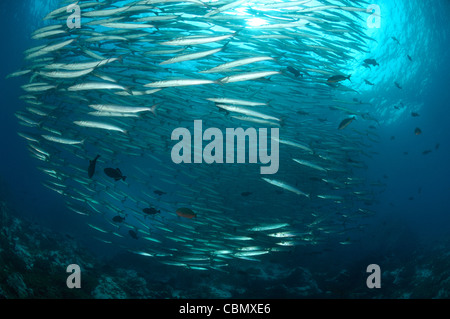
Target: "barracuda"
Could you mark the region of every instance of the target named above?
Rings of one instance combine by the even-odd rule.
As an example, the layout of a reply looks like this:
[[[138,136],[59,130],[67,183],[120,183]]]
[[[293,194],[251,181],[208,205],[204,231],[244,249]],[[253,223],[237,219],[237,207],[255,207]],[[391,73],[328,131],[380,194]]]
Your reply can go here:
[[[143,86],[147,87],[162,88],[172,87],[189,86],[197,85],[212,84],[216,82],[210,80],[194,79],[181,79],[179,80],[175,80],[159,81],[151,83],[146,84]]]
[[[250,231],[266,231],[273,230],[286,227],[290,225],[287,223],[275,223],[277,224],[273,224],[262,226],[257,226],[247,229]]]
[[[219,49],[216,49],[200,52],[178,56],[162,62],[161,61],[160,65],[166,65],[180,62],[194,60],[202,58],[207,56],[212,55],[222,50],[222,48],[217,48]]]
[[[237,99],[223,98],[208,98],[207,100],[217,103],[222,104],[231,104],[235,105],[252,106],[265,106],[268,104],[263,102],[258,102],[242,100]]]
[[[223,78],[219,80],[222,83],[231,83],[245,81],[253,80],[261,78],[278,74],[282,73],[278,71],[264,71],[262,72],[252,72],[241,74],[229,76]]]
[[[75,145],[82,144],[86,141],[84,140],[77,140],[62,138],[58,136],[42,135],[42,137],[49,141],[51,141],[57,143],[69,145]]]
[[[49,45],[42,48],[37,51],[25,56],[25,59],[29,60],[40,56],[43,55],[51,53],[51,52],[59,50],[69,45],[75,41],[75,39],[71,39],[54,45]]]
[[[261,113],[256,111],[243,108],[235,106],[222,104],[216,104],[216,106],[227,111],[232,112],[240,113],[246,115],[259,118],[266,120],[281,121],[281,120],[275,117]]]
[[[126,91],[127,89],[124,87],[120,85],[111,83],[91,82],[87,83],[83,83],[72,86],[67,89],[69,91],[75,91],[94,90],[122,90]]]
[[[89,128],[94,128],[112,131],[117,131],[122,133],[127,134],[127,131],[117,126],[110,124],[100,122],[90,121],[74,121],[73,123],[79,126]]]
[[[83,63],[72,63],[68,64],[58,63],[52,64],[45,66],[45,69],[58,69],[74,71],[77,70],[82,70],[99,68],[100,67],[116,61],[122,61],[122,57],[117,57],[119,58],[114,58],[104,59],[100,61],[87,62]]]
[[[305,160],[295,159],[293,159],[293,161],[300,164],[323,172],[327,172],[328,171],[324,168],[320,166],[313,163],[309,162]]]
[[[308,198],[310,198],[310,195],[306,193],[305,193],[298,189],[290,185],[289,185],[282,181],[277,180],[273,180],[266,178],[261,178],[265,181],[273,185],[289,191],[295,193],[295,194],[304,196]]]
[[[45,77],[52,78],[58,78],[65,79],[76,78],[84,76],[92,72],[95,69],[91,68],[93,69],[88,69],[80,71],[72,72],[62,72],[58,71],[50,72],[39,72],[39,74]]]
[[[161,45],[174,46],[183,46],[196,45],[209,43],[221,41],[229,38],[235,35],[233,34],[228,34],[230,35],[226,35],[214,37],[205,37],[185,38],[181,38],[170,41],[168,41],[161,43]]]
[[[44,185],[65,197],[67,205],[96,231],[93,237],[109,245],[109,249],[123,249],[143,257],[152,257],[184,271],[214,269],[228,272],[225,261],[237,268],[248,261],[258,261],[267,253],[292,252],[293,246],[343,242],[342,234],[359,228],[360,220],[374,214],[356,209],[376,201],[377,186],[360,177],[355,168],[364,166],[364,150],[372,146],[373,131],[361,129],[370,121],[377,122],[374,103],[354,94],[360,89],[359,59],[375,58],[370,53],[364,22],[370,13],[362,11],[366,3],[356,0],[328,0],[249,3],[243,0],[204,1],[196,0],[80,0],[73,5],[81,14],[81,28],[71,28],[68,18],[73,16],[67,6],[49,9],[46,25],[30,35],[40,41],[24,51],[24,66],[7,77],[19,77],[25,93],[16,113],[18,124],[25,126],[20,134],[31,156],[38,159],[45,178]],[[337,130],[338,121],[355,114],[362,119],[344,131]],[[343,81],[342,74],[355,74],[355,82]],[[115,179],[122,171],[127,173],[126,182]],[[205,131],[197,124],[203,121],[209,126]],[[260,174],[278,174],[272,178],[261,178]],[[404,104],[415,111],[421,106]],[[223,132],[230,137],[226,143]]]
[[[140,107],[126,106],[114,105],[96,104],[92,104],[88,106],[98,111],[105,112],[126,113],[135,113],[146,112],[150,112],[154,113],[156,108],[159,104],[156,104],[149,108],[150,107]]]
[[[260,56],[262,57],[258,57],[246,58],[223,64],[208,70],[202,71],[200,72],[203,73],[219,73],[231,68],[233,68],[254,63],[264,61],[274,60],[273,58],[265,56]]]

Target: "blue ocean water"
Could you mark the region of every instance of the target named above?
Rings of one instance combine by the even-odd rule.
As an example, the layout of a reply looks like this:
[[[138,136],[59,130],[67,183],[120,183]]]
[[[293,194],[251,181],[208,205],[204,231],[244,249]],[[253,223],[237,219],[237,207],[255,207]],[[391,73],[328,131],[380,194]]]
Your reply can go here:
[[[370,116],[377,119],[376,142],[370,147],[358,146],[369,155],[364,157],[364,168],[355,170],[355,176],[379,185],[366,208],[375,213],[363,220],[364,228],[351,235],[350,245],[329,242],[315,246],[303,246],[289,253],[274,254],[256,263],[234,265],[232,277],[213,270],[209,275],[223,291],[225,282],[234,289],[228,288],[232,297],[296,298],[301,297],[371,297],[375,298],[434,297],[448,297],[450,293],[448,278],[448,259],[442,260],[450,245],[450,183],[449,108],[450,41],[450,25],[446,14],[450,8],[450,1],[438,0],[429,3],[419,0],[386,0],[375,2],[381,7],[381,27],[368,30],[366,34],[377,41],[369,41],[369,53],[361,53],[348,61],[352,76],[351,88],[358,92],[357,97],[360,101],[371,103]],[[41,185],[46,177],[37,169],[38,161],[29,155],[26,141],[17,134],[22,128],[13,114],[26,106],[18,97],[23,94],[20,86],[25,84],[22,78],[4,79],[7,75],[23,67],[23,52],[36,44],[30,38],[31,32],[46,25],[40,20],[49,12],[59,7],[58,1],[6,0],[0,4],[0,12],[3,47],[1,53],[2,67],[0,77],[2,91],[1,132],[0,198],[13,209],[15,215],[43,226],[57,233],[67,234],[91,249],[94,255],[115,260],[114,265],[143,272],[148,261],[139,257],[125,254],[126,249],[96,241],[86,222],[66,208],[64,197]],[[196,284],[186,279],[182,282],[183,272],[159,265],[156,271],[170,281],[170,277],[176,278],[183,297],[196,289]],[[379,264],[382,271],[383,288],[377,291],[365,288],[366,268],[370,264]],[[309,289],[303,294],[288,285],[289,277],[304,285],[309,281],[318,285],[318,289]],[[411,290],[414,282],[432,281],[439,277],[444,286],[431,288],[426,286],[420,292]],[[368,69],[360,64],[366,58],[376,59],[380,66]],[[401,273],[400,269],[408,269],[400,283],[394,280],[395,274]],[[433,275],[420,277],[417,269],[429,269]],[[275,209],[266,213],[268,220],[279,213]],[[301,212],[302,207],[293,199],[291,206]],[[355,124],[358,128],[368,123],[358,118]],[[363,83],[366,78],[377,85],[371,86]],[[277,289],[269,289],[265,280],[270,277],[270,286]],[[236,175],[239,185],[247,182]],[[271,269],[262,280],[263,270]],[[259,287],[266,289],[267,294],[260,293]],[[308,269],[311,279],[301,270]],[[415,134],[415,128],[420,128],[421,134]],[[395,82],[399,83],[403,89],[396,88]],[[120,263],[114,259],[119,254]]]

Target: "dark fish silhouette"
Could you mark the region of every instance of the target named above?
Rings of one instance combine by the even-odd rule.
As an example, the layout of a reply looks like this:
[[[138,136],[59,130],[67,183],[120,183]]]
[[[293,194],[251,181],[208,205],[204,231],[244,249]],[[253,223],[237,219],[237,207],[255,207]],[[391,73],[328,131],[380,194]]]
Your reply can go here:
[[[291,66],[288,66],[287,69],[287,71],[291,72],[295,77],[299,77],[299,76],[303,77],[303,75],[296,69]]]
[[[417,127],[414,132],[415,132],[415,135],[419,135],[423,133],[422,132],[421,129]]]
[[[391,37],[396,43],[397,41],[397,45],[398,43],[400,46],[400,44],[399,40],[395,37]]]
[[[166,194],[165,192],[159,190],[155,190],[154,193],[160,196]]]
[[[296,112],[297,114],[302,115],[308,115],[311,113],[307,112],[303,111],[304,110],[300,110]]]
[[[407,58],[412,62],[412,58],[408,55],[407,54]]]
[[[106,175],[112,178],[116,181],[118,181],[122,179],[124,181],[126,180],[126,176],[123,176],[123,175],[119,168],[114,169],[112,168],[105,168],[104,171]]]
[[[373,86],[375,85],[369,81],[365,79],[364,82],[365,80],[365,84]]]
[[[150,208],[144,208],[143,211],[145,214],[150,215],[154,215],[160,213],[160,210],[156,210],[156,209],[152,207]]]
[[[374,66],[379,66],[379,63],[374,59],[368,59],[364,60],[364,66],[369,67],[369,69],[371,65]]]
[[[344,119],[340,124],[338,128],[340,130],[344,129],[349,125],[355,120],[355,117],[351,117],[351,118]]]
[[[435,150],[438,150],[440,146],[440,145],[438,142],[435,146]]]
[[[112,220],[114,221],[112,222],[118,223],[122,223],[125,219],[125,217],[122,217],[119,215],[115,216],[114,216]]]
[[[432,150],[426,150],[421,153],[424,155],[426,155],[432,152]]]
[[[90,159],[90,163],[88,169],[88,174],[89,178],[92,178],[95,172],[96,162],[100,156],[101,155],[97,155],[95,159],[91,160]]]
[[[130,236],[134,239],[138,239],[137,234],[137,232],[133,230],[129,230],[129,232]]]
[[[411,112],[411,116],[414,117],[419,117],[420,115],[419,114],[415,112]]]
[[[341,75],[336,75],[331,77],[326,81],[329,83],[336,83],[347,80],[348,79],[351,83],[350,77],[352,76],[350,75],[346,76],[348,77]]]
[[[395,84],[397,88],[402,89],[402,88],[399,83],[395,82],[393,83]]]
[[[197,213],[196,215],[191,209],[187,208],[180,208],[176,210],[176,213],[178,216],[190,219],[195,218],[197,217]]]
[[[245,191],[247,192],[243,192],[242,191],[241,196],[248,196],[252,194],[252,192],[251,192]]]

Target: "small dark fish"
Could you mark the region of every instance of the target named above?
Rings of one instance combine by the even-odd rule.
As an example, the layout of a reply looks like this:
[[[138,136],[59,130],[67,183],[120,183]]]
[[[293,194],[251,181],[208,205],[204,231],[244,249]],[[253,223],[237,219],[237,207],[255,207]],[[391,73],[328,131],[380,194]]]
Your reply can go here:
[[[420,115],[419,114],[415,112],[411,112],[411,116],[414,117],[419,117]]]
[[[418,190],[418,194],[421,194],[422,192],[422,187],[419,187]]]
[[[336,83],[347,80],[348,79],[351,83],[350,77],[351,79],[351,75],[346,76],[348,77],[341,75],[336,75],[331,77],[326,81],[329,83]]]
[[[138,239],[137,232],[133,230],[129,230],[129,235],[134,239]]]
[[[296,112],[297,114],[302,115],[309,115],[310,113],[309,112],[305,112],[305,111],[300,110]]]
[[[391,136],[390,140],[395,140],[395,136]]]
[[[414,197],[412,195],[410,198],[409,196],[409,200],[414,200]]]
[[[375,66],[379,66],[379,63],[374,59],[368,59],[364,60],[364,62],[365,64],[371,66],[369,65]]]
[[[118,223],[122,223],[125,219],[125,217],[122,217],[119,215],[115,216],[114,216],[112,220],[114,221],[112,222]]]
[[[438,142],[435,146],[435,150],[438,150],[440,146],[440,145]]]
[[[123,175],[119,168],[114,169],[112,168],[105,168],[104,171],[106,175],[112,178],[116,181],[118,181],[122,179],[124,181],[126,180],[126,176],[123,176]]]
[[[296,78],[300,76],[303,77],[303,75],[296,69],[291,66],[288,66],[287,69],[287,71],[291,72]]]
[[[318,118],[318,121],[322,123],[326,122],[329,120],[325,118]]]
[[[160,210],[156,210],[156,209],[152,207],[150,208],[144,208],[143,211],[145,214],[150,215],[154,215],[160,213]]]
[[[400,45],[400,44],[399,40],[395,37],[391,37],[392,39]]]
[[[402,153],[405,155],[406,155],[410,154],[407,152]]]
[[[426,150],[421,153],[424,155],[426,155],[432,152],[432,150]]]
[[[419,135],[422,134],[422,130],[421,129],[417,127],[414,132],[415,132],[415,135]]]
[[[247,192],[243,192],[242,191],[241,196],[248,196],[252,194],[252,192],[251,192],[245,191]]]
[[[407,58],[412,62],[412,58],[408,55],[407,54]]]
[[[399,110],[401,108],[398,106],[394,106],[395,109]]]
[[[195,218],[197,217],[197,213],[196,215],[191,209],[187,208],[178,208],[176,211],[176,213],[178,216],[190,219]]]
[[[399,83],[395,82],[394,84],[395,84],[397,88],[402,89],[402,88]]]
[[[374,83],[371,82],[365,79],[364,82],[365,80],[365,84],[369,85],[374,86]]]
[[[355,117],[352,117],[350,118],[345,119],[339,124],[338,129],[340,130],[344,129],[349,125],[355,120]]]
[[[371,129],[377,129],[375,126],[371,125],[368,127]]]
[[[159,190],[155,190],[154,193],[160,196],[166,194],[165,192]]]
[[[97,155],[95,159],[91,160],[90,159],[90,163],[88,169],[88,174],[89,178],[92,178],[95,172],[96,162],[100,156],[101,155]]]

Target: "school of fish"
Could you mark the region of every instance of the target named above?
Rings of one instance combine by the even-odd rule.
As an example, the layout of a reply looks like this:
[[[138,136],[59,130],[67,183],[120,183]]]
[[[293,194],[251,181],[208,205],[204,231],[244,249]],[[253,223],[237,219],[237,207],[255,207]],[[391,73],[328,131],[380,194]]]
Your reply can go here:
[[[364,157],[371,158],[370,147],[378,141],[378,135],[366,127],[377,123],[369,114],[370,105],[355,100],[348,66],[356,53],[367,53],[367,43],[373,40],[365,34],[368,2],[356,0],[308,0],[304,1],[248,0],[180,0],[100,1],[77,1],[81,14],[81,28],[70,29],[67,24],[69,0],[44,17],[45,25],[31,34],[37,45],[25,51],[23,68],[8,76],[24,78],[22,101],[26,105],[15,114],[23,128],[19,133],[27,142],[29,151],[38,161],[38,167],[47,178],[43,185],[64,196],[69,209],[84,218],[94,237],[107,245],[114,245],[145,257],[156,258],[165,264],[199,270],[222,269],[233,260],[243,259],[257,261],[265,254],[298,249],[299,246],[350,242],[352,231],[361,232],[366,217],[374,214],[368,207],[376,200],[374,192],[384,185],[369,181],[357,173],[365,169]],[[279,171],[273,175],[261,175],[256,164],[174,164],[171,158],[172,131],[180,126],[192,129],[194,120],[200,120],[205,128],[279,128]]]

